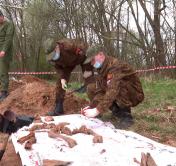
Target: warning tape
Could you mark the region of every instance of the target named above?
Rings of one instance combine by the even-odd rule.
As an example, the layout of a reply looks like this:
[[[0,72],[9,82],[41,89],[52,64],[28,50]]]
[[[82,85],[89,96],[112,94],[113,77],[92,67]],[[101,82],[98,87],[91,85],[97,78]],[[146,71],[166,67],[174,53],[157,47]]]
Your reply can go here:
[[[52,75],[57,74],[57,72],[8,72],[9,75]],[[80,74],[80,72],[71,72],[75,74]]]
[[[55,72],[10,72],[7,74],[12,75],[52,75],[57,73]]]
[[[176,66],[160,66],[162,67],[158,67],[150,69],[136,70],[138,72],[145,72],[158,70],[171,69],[176,69]]]
[[[9,72],[9,75],[51,75],[56,74],[56,72]],[[140,73],[141,72],[146,72],[158,70],[171,69],[176,69],[176,66],[165,66],[161,67],[158,67],[150,69],[136,70],[136,71]],[[75,74],[79,74],[81,72],[72,72]]]

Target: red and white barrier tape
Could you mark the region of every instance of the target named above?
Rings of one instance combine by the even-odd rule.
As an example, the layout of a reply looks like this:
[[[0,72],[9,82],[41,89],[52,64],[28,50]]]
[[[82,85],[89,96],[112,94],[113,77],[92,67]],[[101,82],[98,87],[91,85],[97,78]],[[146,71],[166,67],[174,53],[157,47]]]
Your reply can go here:
[[[56,74],[56,72],[9,72],[10,75],[51,75]]]
[[[9,72],[9,75],[51,75],[56,74],[56,72]],[[152,69],[136,70],[136,71],[140,73],[141,72],[146,72],[158,70],[171,69],[176,69],[176,66],[165,66],[161,67],[157,67]],[[79,73],[81,72],[72,72],[75,74]]]
[[[56,72],[10,72],[7,74],[12,75],[53,75],[58,73]],[[80,74],[80,72],[71,72],[75,74]]]
[[[145,72],[158,70],[171,69],[176,69],[176,66],[161,66],[163,67],[158,67],[150,69],[139,70],[135,70],[140,73],[141,72]]]

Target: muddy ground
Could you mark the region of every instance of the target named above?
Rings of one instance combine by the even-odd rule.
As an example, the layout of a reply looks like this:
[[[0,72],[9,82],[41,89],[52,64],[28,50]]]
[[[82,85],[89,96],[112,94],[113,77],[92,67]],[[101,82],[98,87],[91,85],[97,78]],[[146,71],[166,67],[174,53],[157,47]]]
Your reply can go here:
[[[55,97],[55,86],[50,84],[44,80],[31,76],[25,76],[17,80],[14,79],[10,81],[10,87],[9,89],[10,93],[8,97],[4,101],[0,103],[0,113],[3,114],[3,112],[9,109],[14,112],[18,115],[28,115],[32,116],[39,115],[46,115],[48,111],[52,111],[54,109]],[[85,107],[88,103],[87,101],[76,96],[73,93],[67,92],[65,98],[64,104],[64,108],[65,114],[81,113],[80,112],[80,108]],[[14,150],[14,148],[11,142],[9,142],[7,146],[6,151],[0,163],[0,166],[20,166],[20,159],[16,154]],[[2,137],[1,138],[2,132],[0,135],[0,142],[4,141]]]

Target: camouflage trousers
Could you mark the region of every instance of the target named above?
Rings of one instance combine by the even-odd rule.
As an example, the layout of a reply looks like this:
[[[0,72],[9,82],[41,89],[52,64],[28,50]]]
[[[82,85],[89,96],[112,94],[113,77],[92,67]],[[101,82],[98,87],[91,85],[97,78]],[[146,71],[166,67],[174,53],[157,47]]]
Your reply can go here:
[[[3,91],[8,91],[9,81],[9,77],[8,73],[10,64],[9,60],[8,60],[4,58],[0,58],[0,88],[1,86],[0,90]]]

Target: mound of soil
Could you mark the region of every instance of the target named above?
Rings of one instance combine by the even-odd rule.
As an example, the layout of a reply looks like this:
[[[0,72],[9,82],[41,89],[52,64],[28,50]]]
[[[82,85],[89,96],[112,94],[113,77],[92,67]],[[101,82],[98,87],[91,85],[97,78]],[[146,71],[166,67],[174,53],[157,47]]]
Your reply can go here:
[[[15,80],[16,81],[12,80],[10,86],[10,93],[8,97],[2,102],[0,104],[0,113],[2,113],[8,109],[12,110],[13,111],[18,114],[29,115],[33,116],[37,114],[42,115],[46,115],[47,112],[53,110],[55,106],[55,86],[49,84],[44,80],[31,76],[23,76],[19,81]],[[65,98],[64,104],[64,108],[65,114],[79,113],[81,108],[82,107],[86,106],[88,104],[87,101],[78,97],[73,94],[66,93]]]
[[[9,87],[9,92],[11,92],[15,90],[23,85],[24,85],[24,83],[20,81],[14,80],[10,80]]]
[[[20,76],[17,80],[15,77],[11,77],[10,80],[9,91],[11,92],[15,90],[23,85],[28,84],[26,83],[31,83],[36,81],[39,82],[44,82],[44,80],[40,79],[37,77],[35,77],[30,75],[26,75],[21,77]]]

